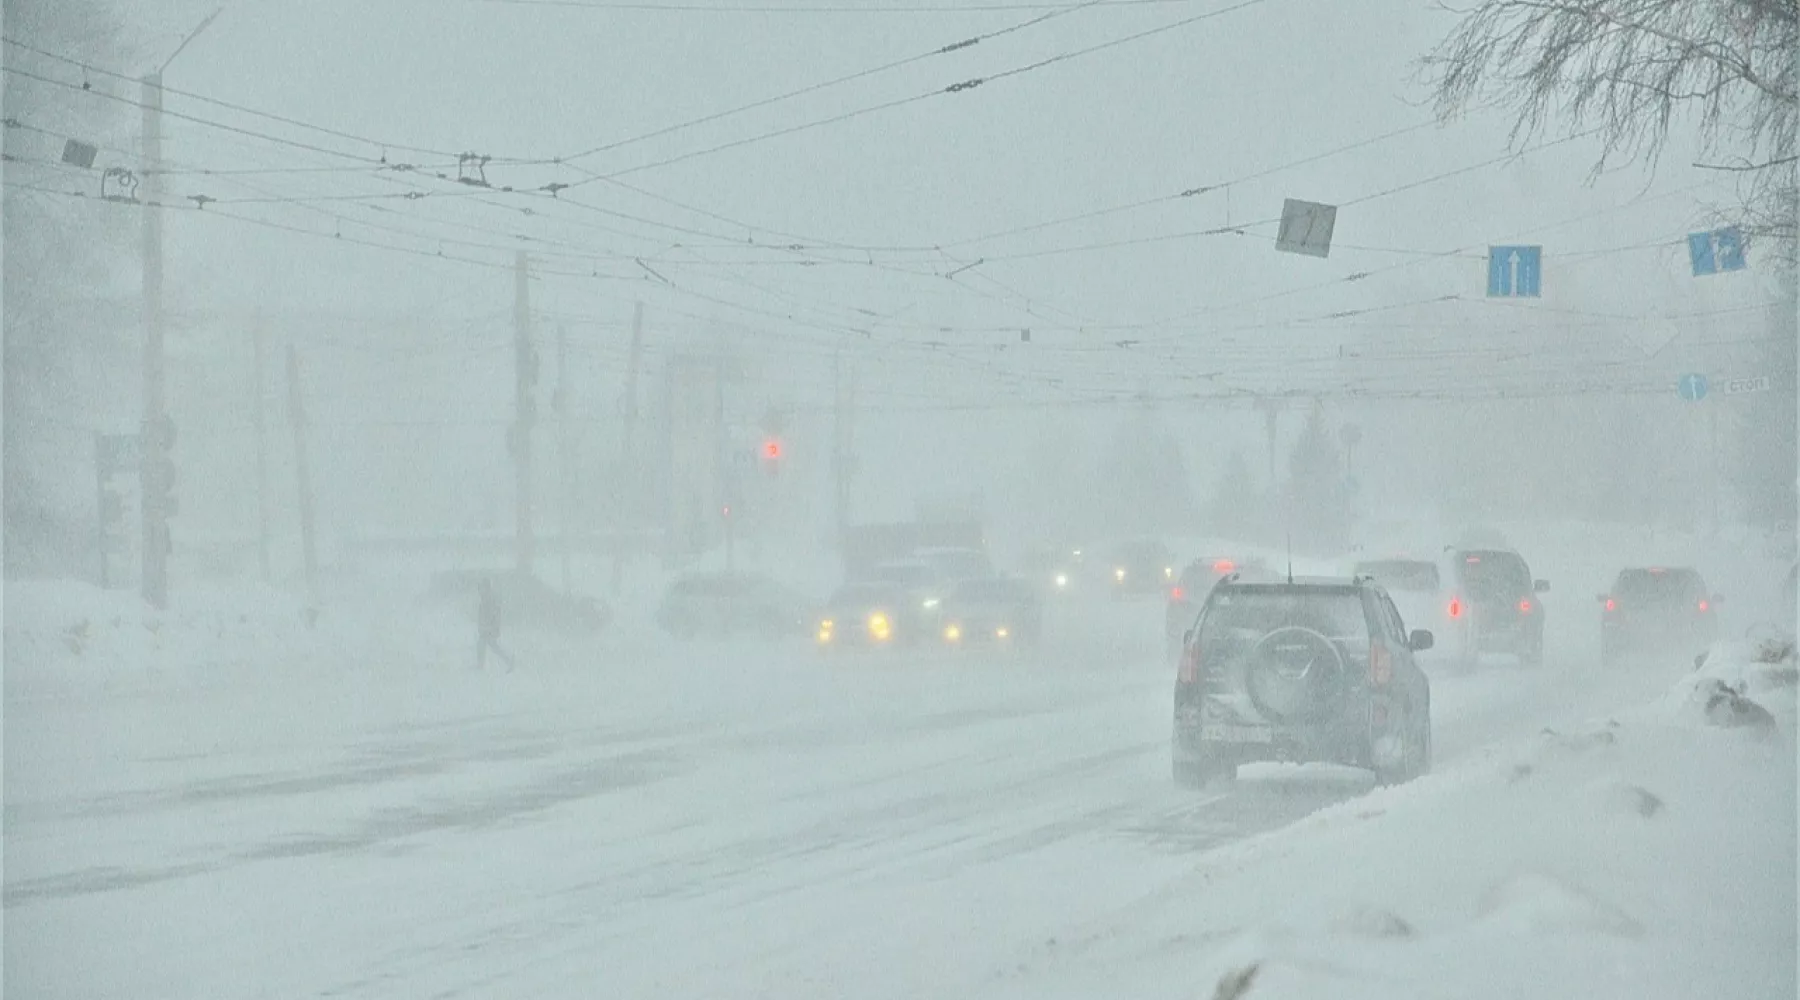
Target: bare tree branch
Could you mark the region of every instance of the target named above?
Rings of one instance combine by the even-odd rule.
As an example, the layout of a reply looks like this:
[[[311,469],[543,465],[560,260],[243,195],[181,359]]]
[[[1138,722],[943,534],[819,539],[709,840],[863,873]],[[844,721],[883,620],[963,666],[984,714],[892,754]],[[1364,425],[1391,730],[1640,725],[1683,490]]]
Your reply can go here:
[[[1554,119],[1567,123],[1570,134],[1597,128],[1603,146],[1596,173],[1616,160],[1656,163],[1676,125],[1694,128],[1704,159],[1741,163],[1744,224],[1779,242],[1782,257],[1794,257],[1793,199],[1800,83],[1794,52],[1800,47],[1800,0],[1480,0],[1464,11],[1452,33],[1419,64],[1440,115],[1447,117],[1477,106],[1498,107],[1513,114],[1511,140],[1516,146],[1532,139]]]

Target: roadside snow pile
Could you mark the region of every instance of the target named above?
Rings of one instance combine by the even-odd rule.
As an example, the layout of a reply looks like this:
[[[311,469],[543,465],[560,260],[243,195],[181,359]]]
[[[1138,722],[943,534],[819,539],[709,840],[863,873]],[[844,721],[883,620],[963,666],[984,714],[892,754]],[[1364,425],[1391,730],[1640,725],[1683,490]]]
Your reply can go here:
[[[1652,704],[1566,732],[1547,730],[1463,766],[1328,808],[1291,827],[1208,854],[1196,871],[1153,895],[1062,936],[1062,947],[1025,956],[996,979],[1022,996],[1331,998],[1590,998],[1793,997],[1796,985],[1794,655],[1791,646],[1750,643],[1717,646],[1705,667]]]
[[[463,657],[465,642],[430,641],[439,632],[406,620],[386,619],[366,608],[315,610],[291,594],[263,587],[191,588],[174,597],[172,607],[159,613],[130,592],[104,590],[78,582],[9,582],[4,593],[4,643],[7,695],[31,697],[89,690],[121,691],[259,681],[277,673],[310,675],[347,670],[384,669],[435,658],[438,653]]]

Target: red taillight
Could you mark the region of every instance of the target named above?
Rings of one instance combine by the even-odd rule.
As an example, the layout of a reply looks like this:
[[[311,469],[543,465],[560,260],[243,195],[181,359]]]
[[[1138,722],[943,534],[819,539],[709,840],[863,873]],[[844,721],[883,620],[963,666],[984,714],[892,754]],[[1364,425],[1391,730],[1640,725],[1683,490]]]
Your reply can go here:
[[[1180,662],[1178,679],[1181,684],[1192,684],[1198,682],[1200,663],[1199,646],[1197,642],[1193,642],[1186,645],[1183,650]]]
[[[1170,598],[1172,602],[1180,602],[1185,600],[1185,592],[1183,588],[1177,586],[1170,589]]]
[[[1235,565],[1233,561],[1229,559],[1218,559],[1213,565],[1213,572],[1220,574],[1229,574],[1235,570]]]
[[[1710,605],[1709,601],[1703,599],[1698,602],[1698,610],[1703,613],[1710,611]]]
[[[1449,603],[1447,609],[1448,618],[1457,619],[1461,617],[1463,612],[1463,607],[1460,598],[1452,598]]]
[[[1528,599],[1522,599],[1519,603],[1518,608],[1521,614],[1529,615],[1532,610],[1532,602]]]
[[[1369,681],[1375,685],[1387,685],[1392,679],[1392,658],[1387,648],[1378,641],[1373,641],[1370,646],[1369,665]]]
[[[1608,612],[1612,612],[1617,610],[1617,603],[1615,599],[1611,597],[1607,597],[1604,603],[1604,610]]]

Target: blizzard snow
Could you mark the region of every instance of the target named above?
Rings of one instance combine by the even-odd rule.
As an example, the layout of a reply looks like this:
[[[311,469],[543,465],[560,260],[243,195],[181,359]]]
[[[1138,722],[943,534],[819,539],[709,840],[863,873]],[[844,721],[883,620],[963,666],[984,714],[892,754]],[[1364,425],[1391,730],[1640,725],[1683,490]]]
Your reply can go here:
[[[1043,654],[1010,658],[819,657],[802,645],[670,644],[626,620],[598,640],[516,635],[520,672],[475,674],[468,623],[452,615],[369,603],[318,617],[278,593],[191,593],[167,616],[74,585],[8,587],[6,986],[32,997],[624,997],[1213,996],[1222,978],[1248,977],[1248,997],[1791,996],[1795,982],[1793,662],[1761,663],[1758,643],[1723,644],[1708,660],[1600,672],[1577,650],[1536,671],[1505,665],[1434,674],[1437,770],[1425,780],[1381,791],[1360,771],[1267,766],[1200,793],[1168,781],[1168,666],[1161,661],[1159,604],[1064,608]],[[1716,679],[1773,712],[1775,725],[1718,725]]]

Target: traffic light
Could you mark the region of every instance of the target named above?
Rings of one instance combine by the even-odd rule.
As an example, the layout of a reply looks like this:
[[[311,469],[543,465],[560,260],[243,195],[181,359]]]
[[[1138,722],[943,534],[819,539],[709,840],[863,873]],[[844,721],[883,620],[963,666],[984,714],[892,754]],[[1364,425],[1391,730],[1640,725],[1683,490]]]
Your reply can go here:
[[[141,472],[144,507],[164,518],[176,516],[178,510],[178,501],[174,495],[175,479],[175,467],[166,454],[148,455],[144,456]]]
[[[771,436],[764,440],[760,449],[761,462],[766,472],[770,475],[779,474],[780,464],[784,454],[784,447],[780,438]]]
[[[123,493],[107,485],[102,487],[99,496],[99,515],[102,525],[111,528],[122,524],[125,519],[125,498]]]

